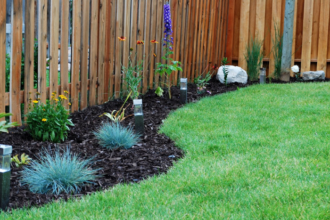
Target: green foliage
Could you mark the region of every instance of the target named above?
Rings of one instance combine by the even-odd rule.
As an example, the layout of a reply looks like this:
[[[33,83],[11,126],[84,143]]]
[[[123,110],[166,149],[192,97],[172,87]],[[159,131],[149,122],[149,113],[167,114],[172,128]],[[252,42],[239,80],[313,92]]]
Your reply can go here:
[[[275,66],[274,70],[273,75],[275,79],[279,79],[281,75],[281,71],[282,55],[283,35],[281,35],[281,32],[279,27],[280,26],[275,24],[274,26],[275,30],[275,35],[273,39],[272,37],[273,49],[272,47],[272,52],[274,60],[274,66]]]
[[[20,168],[24,166],[24,165],[28,165],[31,161],[31,158],[27,155],[25,153],[21,154],[20,160],[18,156],[19,155],[15,155],[15,156],[11,158],[11,162],[13,162],[17,168]]]
[[[156,72],[157,73],[161,76],[163,76],[165,73],[167,83],[165,83],[163,84],[167,86],[169,93],[169,99],[171,99],[171,83],[170,76],[173,71],[183,71],[181,67],[180,68],[181,62],[177,61],[175,61],[169,56],[174,54],[173,53],[168,47],[164,47],[166,48],[166,54],[161,58],[165,61],[163,65],[162,63],[157,63]]]
[[[197,93],[201,94],[205,92],[206,88],[206,85],[208,85],[208,83],[211,79],[212,75],[209,73],[212,71],[210,71],[206,73],[204,77],[203,78],[203,73],[195,78],[194,81],[195,85],[196,83],[197,89]]]
[[[100,145],[105,148],[112,150],[116,149],[121,148],[127,149],[138,143],[140,135],[134,133],[133,129],[130,127],[127,128],[122,126],[120,123],[104,123],[94,134],[98,140]]]
[[[224,76],[225,85],[227,86],[227,79],[229,71],[228,70],[226,66],[228,64],[227,57],[225,57],[222,59],[222,63]]]
[[[132,93],[132,91],[131,91],[128,96],[127,96],[125,101],[121,107],[119,111],[114,110],[110,113],[103,113],[100,117],[104,115],[105,116],[106,116],[113,122],[118,123],[116,122],[121,122],[131,115],[125,117],[125,112],[126,108],[130,105],[128,105],[125,109],[124,106]]]
[[[164,95],[163,94],[164,90],[160,87],[159,87],[155,90],[155,94],[160,97]]]
[[[4,119],[4,121],[0,121],[0,132],[3,132],[8,133],[8,129],[15,126],[18,126],[18,123],[16,122],[7,123]],[[0,119],[4,117],[12,116],[12,114],[10,113],[0,113]]]
[[[57,149],[53,152],[46,150],[38,156],[38,160],[33,160],[29,166],[24,167],[21,173],[21,178],[22,184],[27,185],[31,192],[43,194],[49,193],[58,195],[63,192],[68,193],[76,193],[80,192],[80,188],[86,183],[90,183],[97,178],[96,171],[89,166],[94,158],[92,158],[85,160],[80,159],[77,154],[71,154],[68,148],[63,152]]]
[[[60,142],[65,140],[70,129],[68,126],[75,126],[69,118],[69,110],[65,109],[63,105],[63,101],[67,99],[64,95],[60,95],[57,100],[55,97],[56,93],[52,93],[53,95],[51,99],[46,101],[46,104],[40,103],[36,100],[32,101],[33,103],[33,107],[29,106],[30,112],[26,116],[26,122],[27,124],[26,129],[31,135],[35,140],[50,141],[56,143]]]
[[[263,41],[261,41],[256,38],[251,37],[251,39],[249,43],[246,48],[245,61],[246,59],[247,65],[247,71],[249,78],[250,81],[254,81],[258,79],[259,74],[259,70],[262,64],[263,60],[263,54],[261,50],[261,49],[263,45]]]
[[[143,60],[139,61],[138,60],[136,65],[135,66],[136,60],[136,55],[135,53],[135,58],[132,60],[131,56],[132,52],[130,52],[129,58],[128,67],[122,66],[123,71],[125,75],[125,80],[129,89],[132,93],[132,98],[134,99],[138,99],[140,93],[139,92],[139,85],[141,81],[142,77],[143,67]]]

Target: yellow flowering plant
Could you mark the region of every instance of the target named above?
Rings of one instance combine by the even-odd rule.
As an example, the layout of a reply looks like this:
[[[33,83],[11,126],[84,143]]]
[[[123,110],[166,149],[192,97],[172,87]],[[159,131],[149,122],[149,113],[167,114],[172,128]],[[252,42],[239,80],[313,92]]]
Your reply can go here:
[[[51,96],[51,99],[46,101],[46,104],[38,102],[38,99],[34,100],[31,100],[30,107],[29,106],[30,111],[26,115],[26,131],[28,131],[35,140],[48,141],[56,143],[63,142],[67,137],[67,135],[70,129],[69,126],[75,126],[69,118],[69,110],[65,109],[63,102],[68,98],[64,95],[57,95],[54,91]],[[68,94],[67,92],[64,94]]]

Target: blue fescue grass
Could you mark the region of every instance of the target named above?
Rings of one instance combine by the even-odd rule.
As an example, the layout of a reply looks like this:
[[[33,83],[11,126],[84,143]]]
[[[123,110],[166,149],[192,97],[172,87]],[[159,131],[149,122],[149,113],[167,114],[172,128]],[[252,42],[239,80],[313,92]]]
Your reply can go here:
[[[37,193],[44,194],[49,193],[58,195],[63,192],[68,193],[79,193],[81,186],[87,183],[90,183],[98,177],[96,174],[96,170],[91,169],[89,165],[92,162],[93,158],[85,160],[80,159],[77,154],[72,154],[68,148],[62,152],[58,149],[53,152],[46,150],[39,155],[38,160],[33,160],[30,165],[25,167],[21,173],[22,184],[26,184],[33,193]]]
[[[132,147],[134,145],[138,143],[140,136],[140,135],[134,133],[133,129],[130,127],[125,127],[123,126],[119,123],[113,123],[107,122],[102,125],[94,134],[98,140],[100,145],[105,148],[112,150],[120,148],[128,149]]]

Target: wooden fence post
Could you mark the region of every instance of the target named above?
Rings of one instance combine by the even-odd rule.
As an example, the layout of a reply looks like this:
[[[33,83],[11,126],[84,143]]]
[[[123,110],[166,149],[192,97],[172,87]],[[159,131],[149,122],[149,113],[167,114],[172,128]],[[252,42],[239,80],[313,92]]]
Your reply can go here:
[[[6,78],[6,29],[6,0],[0,0],[0,6],[1,4],[0,11],[0,113],[6,112],[5,111],[5,94],[6,82],[5,84]],[[0,119],[0,121],[4,120],[4,118]]]
[[[282,59],[281,66],[281,78],[279,78],[283,81],[289,81],[290,79],[290,69],[292,56],[292,52],[293,32],[293,26],[295,7],[295,0],[286,0],[285,10],[284,25],[282,52],[282,56],[281,61]]]
[[[21,70],[22,48],[22,25],[23,13],[22,0],[14,0],[12,8],[12,41],[11,51],[12,58],[11,56],[10,85],[10,111],[13,115],[11,117],[11,121],[21,124],[21,107],[19,98],[21,85]]]

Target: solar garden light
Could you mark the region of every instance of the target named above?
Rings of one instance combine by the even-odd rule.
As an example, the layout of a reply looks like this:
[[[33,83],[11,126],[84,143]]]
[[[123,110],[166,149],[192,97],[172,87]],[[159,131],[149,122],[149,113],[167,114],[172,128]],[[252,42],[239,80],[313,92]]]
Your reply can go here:
[[[2,210],[6,210],[9,204],[10,188],[10,180],[11,174],[10,170],[11,158],[12,150],[12,146],[6,145],[1,145],[0,143],[0,205]]]
[[[141,135],[145,134],[144,133],[144,124],[142,104],[142,99],[135,99],[134,101],[133,99],[134,109],[135,127],[135,131]]]
[[[187,78],[181,78],[180,81],[180,93],[181,91],[180,95],[181,103],[183,104],[187,103]]]
[[[260,84],[265,84],[266,80],[266,68],[260,68]]]

